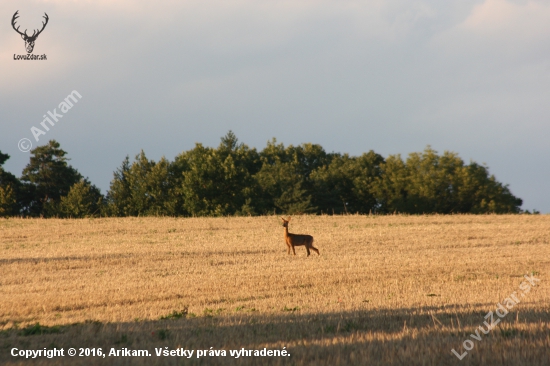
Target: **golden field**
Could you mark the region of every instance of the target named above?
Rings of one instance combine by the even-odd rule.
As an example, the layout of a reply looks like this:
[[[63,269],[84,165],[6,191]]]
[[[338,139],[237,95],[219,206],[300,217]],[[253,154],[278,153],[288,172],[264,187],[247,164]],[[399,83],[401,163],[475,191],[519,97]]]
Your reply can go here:
[[[295,216],[290,223],[290,233],[312,234],[321,255],[306,256],[305,247],[296,247],[297,256],[288,255],[279,217],[193,218],[119,218],[70,220],[0,219],[0,365],[32,364],[203,365],[458,365],[550,365],[550,215],[352,216]],[[21,349],[84,348],[150,350],[152,357],[71,357],[27,359],[10,355],[13,348]],[[500,323],[486,334],[479,331],[487,315],[515,291],[520,301],[502,317]],[[227,357],[156,357],[154,348],[193,350],[227,350]],[[284,349],[291,355],[286,357],[230,357],[229,349]],[[525,275],[540,280],[527,292],[520,290]],[[466,339],[474,346],[460,361],[451,351],[463,352]]]

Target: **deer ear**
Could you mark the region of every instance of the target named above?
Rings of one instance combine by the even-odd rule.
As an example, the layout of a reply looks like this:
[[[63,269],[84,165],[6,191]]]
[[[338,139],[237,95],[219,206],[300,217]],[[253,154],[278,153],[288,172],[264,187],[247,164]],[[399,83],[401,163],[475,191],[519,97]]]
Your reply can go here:
[[[291,219],[290,215],[287,220],[288,221],[292,220]]]
[[[286,221],[284,218],[280,217],[283,221]]]
[[[23,34],[21,34],[21,37],[24,41],[25,39],[25,35]]]

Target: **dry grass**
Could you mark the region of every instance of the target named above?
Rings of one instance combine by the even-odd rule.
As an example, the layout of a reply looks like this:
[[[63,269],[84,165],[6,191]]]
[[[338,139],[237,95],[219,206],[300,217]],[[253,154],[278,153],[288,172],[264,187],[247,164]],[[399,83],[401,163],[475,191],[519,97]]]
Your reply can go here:
[[[251,358],[211,357],[187,359],[176,357],[63,358],[34,360],[35,364],[231,364],[362,365],[366,364],[425,365],[544,365],[549,363],[550,333],[550,216],[463,216],[297,216],[290,222],[290,232],[312,234],[322,255],[306,257],[304,246],[296,248],[297,256],[287,256],[279,217],[174,219],[170,218],[140,218],[69,220],[0,220],[0,363],[11,365],[29,362],[9,355],[12,348],[35,349],[46,347],[87,347],[147,349],[154,354],[154,347],[194,349],[281,349],[285,347],[292,356],[284,358]],[[485,314],[495,310],[496,304],[517,290],[526,273],[533,273],[541,281],[479,342],[469,336],[483,323]],[[452,347],[462,353],[462,342],[470,338],[476,345],[461,362],[451,352]]]

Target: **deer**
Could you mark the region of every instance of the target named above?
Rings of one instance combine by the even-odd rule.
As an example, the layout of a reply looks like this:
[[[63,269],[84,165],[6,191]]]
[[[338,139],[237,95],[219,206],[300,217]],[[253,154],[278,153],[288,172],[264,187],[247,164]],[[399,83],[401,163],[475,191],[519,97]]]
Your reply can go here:
[[[19,18],[18,11],[16,11],[12,18],[12,26],[15,31],[20,34],[22,39],[25,41],[25,45],[27,53],[32,53],[33,51],[36,39],[39,35],[43,31],[47,24],[49,19],[49,18],[46,12],[44,17],[46,22],[42,22],[43,25],[41,30],[34,30],[32,36],[27,35],[27,30],[23,33],[19,31],[20,26],[16,27],[16,19]]]
[[[285,229],[284,233],[285,243],[286,241],[288,251],[287,253],[289,256],[291,247],[295,256],[296,254],[294,246],[306,246],[307,256],[311,255],[310,254],[310,249],[314,251],[320,256],[319,250],[313,246],[313,238],[311,235],[299,234],[295,234],[289,233],[288,228],[289,221],[292,219],[289,215],[288,219],[281,218],[283,222],[283,226]]]

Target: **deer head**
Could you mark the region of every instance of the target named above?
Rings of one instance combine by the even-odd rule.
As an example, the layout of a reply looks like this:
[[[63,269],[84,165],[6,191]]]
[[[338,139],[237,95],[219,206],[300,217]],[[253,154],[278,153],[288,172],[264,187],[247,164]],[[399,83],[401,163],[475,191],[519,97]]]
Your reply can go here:
[[[19,31],[19,25],[16,29],[16,19],[19,18],[18,12],[17,10],[12,19],[12,26],[15,31],[20,34],[22,38],[25,42],[25,46],[28,54],[33,52],[36,39],[41,32],[43,31],[47,24],[49,19],[48,15],[45,12],[45,22],[42,22],[43,26],[41,30],[34,30],[32,35],[30,37],[27,33],[27,30],[23,33]]]
[[[289,215],[288,219],[284,219],[282,216],[281,218],[283,222],[282,226],[288,228],[288,224],[291,218]]]

